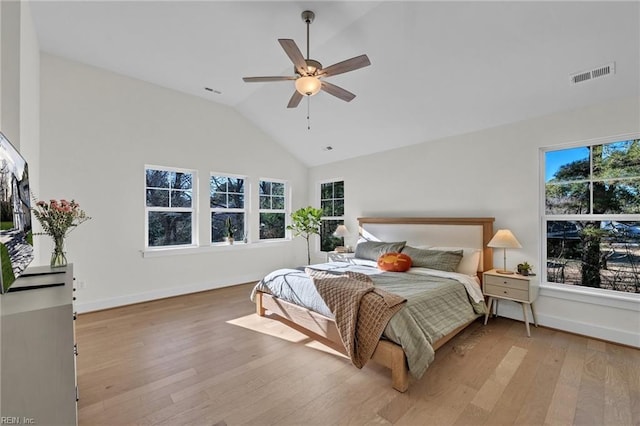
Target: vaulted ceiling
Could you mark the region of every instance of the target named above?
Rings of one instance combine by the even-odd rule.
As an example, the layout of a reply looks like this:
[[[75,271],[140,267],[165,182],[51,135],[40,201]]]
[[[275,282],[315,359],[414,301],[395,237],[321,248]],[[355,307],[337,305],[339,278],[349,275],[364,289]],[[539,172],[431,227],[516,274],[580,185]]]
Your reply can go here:
[[[491,127],[624,97],[640,96],[640,2],[521,2],[341,1],[337,2],[205,1],[77,1],[64,2],[50,1],[31,1],[31,8],[41,50],[231,106],[305,163],[312,166]],[[366,52],[373,65],[326,79],[358,95],[349,104],[324,92],[302,101],[297,109],[285,108],[294,90],[294,82],[243,83],[244,76],[293,75],[293,66],[276,39],[293,38],[305,54],[306,28],[300,16],[303,10],[313,10],[317,16],[310,28],[310,56],[326,66]],[[615,62],[615,74],[570,86],[569,75]]]

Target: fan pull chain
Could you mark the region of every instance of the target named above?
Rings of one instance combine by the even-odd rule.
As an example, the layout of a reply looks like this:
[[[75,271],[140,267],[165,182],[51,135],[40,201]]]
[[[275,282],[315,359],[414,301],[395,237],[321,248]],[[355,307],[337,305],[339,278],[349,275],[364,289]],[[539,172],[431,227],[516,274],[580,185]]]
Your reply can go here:
[[[310,96],[307,96],[307,114],[308,130],[310,130]]]

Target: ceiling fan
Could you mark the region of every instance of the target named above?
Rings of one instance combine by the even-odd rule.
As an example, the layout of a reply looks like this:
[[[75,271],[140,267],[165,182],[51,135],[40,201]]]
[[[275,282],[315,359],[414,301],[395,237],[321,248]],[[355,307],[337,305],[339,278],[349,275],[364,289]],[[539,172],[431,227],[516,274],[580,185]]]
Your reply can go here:
[[[248,82],[295,81],[296,90],[289,101],[287,108],[296,108],[304,96],[312,96],[322,90],[347,102],[355,98],[354,94],[340,87],[322,80],[323,78],[359,69],[370,65],[370,61],[366,54],[360,55],[332,65],[326,68],[322,68],[322,63],[309,58],[309,27],[315,17],[314,11],[303,11],[301,16],[307,27],[307,56],[306,60],[293,39],[277,39],[294,65],[294,76],[287,76],[244,77],[243,81]]]

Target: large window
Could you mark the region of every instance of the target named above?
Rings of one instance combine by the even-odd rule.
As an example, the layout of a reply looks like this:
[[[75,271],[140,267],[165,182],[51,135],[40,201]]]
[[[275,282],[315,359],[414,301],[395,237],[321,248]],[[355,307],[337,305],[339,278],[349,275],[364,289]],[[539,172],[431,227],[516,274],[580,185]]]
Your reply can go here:
[[[333,235],[338,225],[344,224],[344,180],[321,183],[320,188],[320,203],[323,214],[321,226],[320,245],[320,250],[324,252],[333,251],[335,247],[344,245],[344,239]]]
[[[195,171],[147,166],[145,170],[146,182],[146,221],[147,247],[165,247],[195,245],[195,196],[194,183],[196,175]]]
[[[640,293],[640,139],[611,142],[544,152],[544,193],[545,207],[543,223],[546,234],[545,248],[546,276],[547,282],[575,285],[625,292]]]
[[[288,213],[287,186],[285,182],[265,180],[260,180],[259,183],[259,236],[261,240],[276,239],[281,239],[285,238],[286,220]]]
[[[235,241],[246,241],[246,220],[245,187],[245,179],[241,177],[230,176],[212,175],[210,179],[210,203],[211,225],[211,242],[216,243],[224,241],[228,236],[230,230]]]

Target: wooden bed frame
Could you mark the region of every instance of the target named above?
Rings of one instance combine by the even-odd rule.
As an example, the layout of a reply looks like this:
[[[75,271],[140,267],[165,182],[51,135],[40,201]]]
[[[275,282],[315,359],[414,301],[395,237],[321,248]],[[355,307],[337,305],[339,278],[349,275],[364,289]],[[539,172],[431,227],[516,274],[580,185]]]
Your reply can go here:
[[[318,340],[328,340],[332,347],[346,353],[342,343],[334,320],[304,308],[282,300],[267,293],[257,291],[255,300],[256,306],[256,311],[259,316],[265,316],[268,311],[320,337]],[[406,218],[366,218],[358,218],[361,236],[368,224],[384,225],[415,225],[419,227],[425,225],[442,227],[463,225],[468,226],[481,227],[482,248],[483,254],[478,273],[481,278],[481,272],[492,268],[493,260],[492,249],[486,246],[493,235],[493,226],[494,218],[420,218],[416,217]],[[409,381],[409,375],[406,357],[401,346],[387,340],[380,340],[371,359],[391,370],[392,387],[400,392],[404,392],[408,389]],[[442,346],[475,320],[474,319],[433,343],[434,351]],[[441,246],[447,245],[440,241],[430,245]]]

